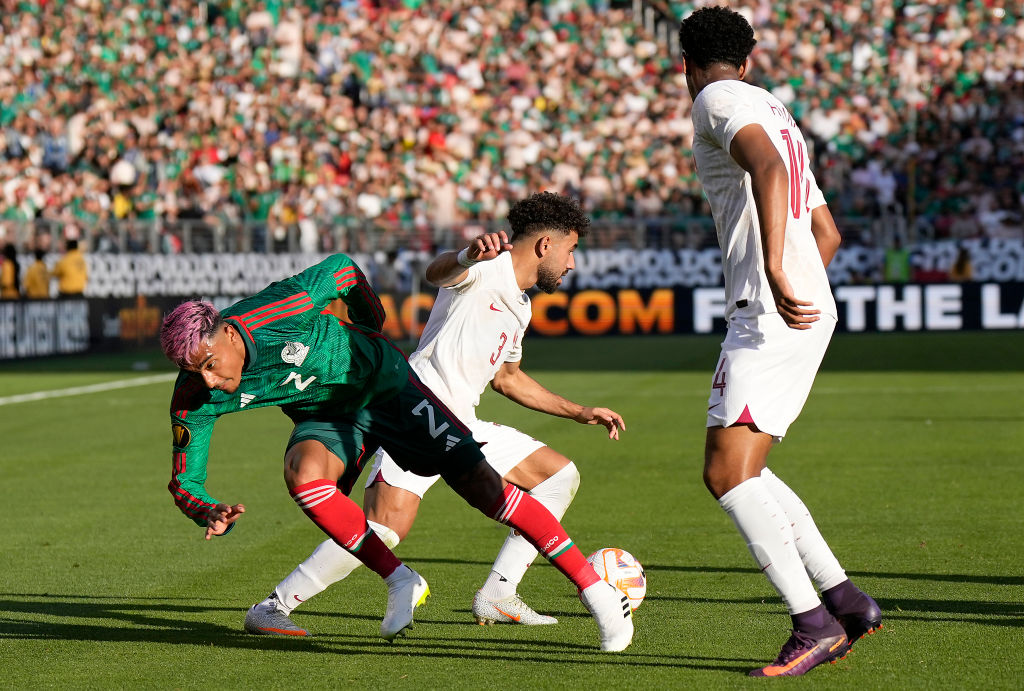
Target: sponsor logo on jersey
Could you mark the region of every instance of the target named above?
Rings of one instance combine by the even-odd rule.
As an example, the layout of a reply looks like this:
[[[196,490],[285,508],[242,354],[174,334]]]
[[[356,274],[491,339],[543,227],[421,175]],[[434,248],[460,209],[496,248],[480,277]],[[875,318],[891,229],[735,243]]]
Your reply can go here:
[[[302,365],[309,351],[309,347],[299,342],[287,341],[281,353],[281,357],[284,362],[298,366]]]
[[[491,310],[498,312],[502,312],[503,310],[495,306],[496,305],[492,302],[489,306]]]
[[[243,408],[250,402],[255,399],[255,395],[251,394],[243,393],[240,396],[240,407]]]
[[[447,435],[446,440],[446,451],[450,451],[455,445],[459,443],[460,439],[452,435]]]
[[[179,423],[172,424],[173,445],[178,448],[186,448],[190,442],[191,437],[190,432],[187,427]]]

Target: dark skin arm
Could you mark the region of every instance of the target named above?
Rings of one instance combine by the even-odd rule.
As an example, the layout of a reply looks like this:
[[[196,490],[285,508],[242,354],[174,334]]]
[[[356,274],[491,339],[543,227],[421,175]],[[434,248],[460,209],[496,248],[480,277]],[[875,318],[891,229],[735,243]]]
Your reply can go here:
[[[752,124],[744,127],[735,135],[730,147],[730,155],[751,177],[752,190],[760,224],[762,248],[767,278],[778,312],[790,328],[806,329],[819,318],[820,311],[814,308],[811,303],[797,298],[782,267],[782,263],[786,226],[788,215],[789,173],[770,138],[760,125]]]
[[[826,205],[821,205],[812,210],[811,227],[823,264],[827,268],[841,243],[841,235],[831,213]]]

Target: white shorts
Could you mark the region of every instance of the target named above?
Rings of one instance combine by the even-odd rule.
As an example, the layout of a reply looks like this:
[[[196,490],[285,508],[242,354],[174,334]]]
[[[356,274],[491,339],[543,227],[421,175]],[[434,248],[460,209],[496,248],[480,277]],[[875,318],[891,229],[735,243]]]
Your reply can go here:
[[[771,435],[779,442],[803,407],[836,325],[836,319],[824,315],[807,330],[790,329],[776,312],[751,318],[735,318],[731,320],[714,375],[708,402],[707,426],[730,426],[737,423],[752,423],[761,431]]]
[[[487,462],[499,475],[504,476],[526,458],[537,450],[543,448],[545,444],[514,428],[487,421],[476,420],[468,424],[474,439],[482,445],[481,449]],[[383,449],[377,449],[365,486],[369,487],[379,477],[388,484],[411,492],[422,498],[427,490],[439,479],[439,475],[427,477],[406,471],[399,467]]]

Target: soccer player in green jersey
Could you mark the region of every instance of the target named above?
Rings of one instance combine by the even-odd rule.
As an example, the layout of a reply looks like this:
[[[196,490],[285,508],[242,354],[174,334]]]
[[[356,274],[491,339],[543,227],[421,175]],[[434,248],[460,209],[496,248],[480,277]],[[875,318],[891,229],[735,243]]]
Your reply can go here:
[[[347,497],[369,454],[381,445],[402,468],[423,475],[440,475],[469,505],[519,531],[579,589],[582,601],[598,622],[602,650],[620,651],[631,643],[633,627],[628,600],[613,587],[601,581],[559,523],[541,503],[504,480],[491,468],[470,432],[417,377],[395,345],[380,333],[385,313],[360,269],[345,255],[337,254],[293,277],[275,283],[219,313],[209,302],[186,301],[167,315],[161,329],[161,345],[167,357],[181,368],[172,399],[173,467],[169,488],[178,507],[204,529],[206,538],[226,534],[245,511],[244,505],[218,502],[205,491],[209,443],[215,421],[223,414],[272,405],[279,406],[295,424],[284,458],[284,479],[295,502],[318,527],[385,580],[388,586],[388,606],[379,632],[389,641],[412,625],[414,610],[430,595],[427,583],[419,574],[403,564],[370,528],[360,507]],[[339,319],[329,310],[330,301],[340,298],[346,305],[350,322]]]

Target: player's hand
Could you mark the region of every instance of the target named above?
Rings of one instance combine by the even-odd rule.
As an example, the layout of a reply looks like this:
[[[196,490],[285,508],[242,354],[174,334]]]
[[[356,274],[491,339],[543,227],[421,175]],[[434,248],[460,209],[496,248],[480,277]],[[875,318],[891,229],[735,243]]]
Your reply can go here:
[[[609,439],[618,440],[620,430],[625,431],[625,426],[623,418],[616,412],[606,408],[594,407],[586,407],[573,419],[582,424],[588,424],[593,425],[600,424],[605,426],[609,433]]]
[[[792,288],[784,272],[780,269],[773,271],[766,271],[768,282],[779,314],[790,328],[801,330],[810,328],[811,324],[819,320],[820,310],[813,308],[811,302],[799,300],[793,294]]]
[[[505,231],[499,231],[480,235],[471,242],[469,246],[467,255],[469,259],[476,261],[484,261],[493,259],[499,255],[502,251],[509,251],[513,247],[509,242]]]
[[[205,539],[209,540],[214,536],[224,534],[233,523],[245,512],[245,508],[243,504],[229,505],[221,503],[209,509],[207,513],[207,526],[205,535]]]

